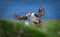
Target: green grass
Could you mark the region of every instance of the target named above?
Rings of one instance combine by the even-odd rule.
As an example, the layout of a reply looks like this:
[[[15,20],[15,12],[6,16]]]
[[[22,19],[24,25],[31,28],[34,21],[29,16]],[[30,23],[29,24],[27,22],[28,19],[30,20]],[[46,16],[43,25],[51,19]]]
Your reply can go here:
[[[46,26],[42,29],[39,27],[34,27],[31,21],[28,26],[27,25],[26,27],[24,22],[16,22],[8,20],[0,20],[0,37],[19,37],[19,33],[18,35],[20,29],[24,29],[24,37],[60,37],[60,33],[57,32],[60,32],[60,21],[58,20],[49,21],[45,21],[45,25],[43,26]]]

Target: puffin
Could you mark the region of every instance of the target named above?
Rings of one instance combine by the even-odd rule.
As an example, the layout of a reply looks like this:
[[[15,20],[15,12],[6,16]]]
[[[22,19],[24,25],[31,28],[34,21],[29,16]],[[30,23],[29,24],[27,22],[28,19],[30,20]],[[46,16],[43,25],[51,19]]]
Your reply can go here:
[[[34,24],[34,26],[38,26],[38,24],[39,24],[43,25],[44,23],[43,19],[42,21],[41,18],[41,17],[45,15],[45,9],[41,7],[41,8],[38,9],[37,13],[33,13],[35,12],[31,13],[29,12],[25,15],[27,16],[15,15],[17,14],[12,14],[15,19],[18,20],[23,20],[24,21],[28,19],[32,21]]]

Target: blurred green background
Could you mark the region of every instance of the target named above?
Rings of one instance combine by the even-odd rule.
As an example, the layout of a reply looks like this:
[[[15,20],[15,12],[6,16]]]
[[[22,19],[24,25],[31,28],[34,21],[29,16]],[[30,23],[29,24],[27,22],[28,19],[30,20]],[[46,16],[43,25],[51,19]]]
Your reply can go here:
[[[22,36],[25,37],[60,37],[60,20],[53,20],[47,21],[49,20],[45,21],[45,24],[43,28],[38,27],[40,26],[34,27],[34,26],[32,22],[29,22],[29,25],[25,25],[25,22],[21,21],[23,22],[16,22],[8,20],[0,20],[0,37],[21,37],[21,35],[22,33],[20,33],[21,29],[23,32],[23,34]]]

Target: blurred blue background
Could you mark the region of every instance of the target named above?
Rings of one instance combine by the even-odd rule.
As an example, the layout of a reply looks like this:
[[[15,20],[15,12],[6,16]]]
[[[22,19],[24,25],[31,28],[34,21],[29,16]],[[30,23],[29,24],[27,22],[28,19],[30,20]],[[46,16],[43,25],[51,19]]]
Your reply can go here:
[[[43,20],[58,19],[60,19],[60,0],[0,0],[0,19],[5,19],[16,20],[12,17],[12,13],[14,13],[18,15],[24,15],[28,12],[32,12],[30,13],[34,12],[37,13],[38,12],[38,8],[41,7],[45,8],[45,16],[42,17]]]

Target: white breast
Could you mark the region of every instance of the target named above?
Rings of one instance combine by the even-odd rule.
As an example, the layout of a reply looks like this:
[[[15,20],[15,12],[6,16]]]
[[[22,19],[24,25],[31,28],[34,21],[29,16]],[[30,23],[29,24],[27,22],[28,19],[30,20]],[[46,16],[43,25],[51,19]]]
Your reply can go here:
[[[39,17],[38,19],[34,14],[36,13],[32,13],[30,17],[28,18],[31,20],[35,22],[38,21]]]

